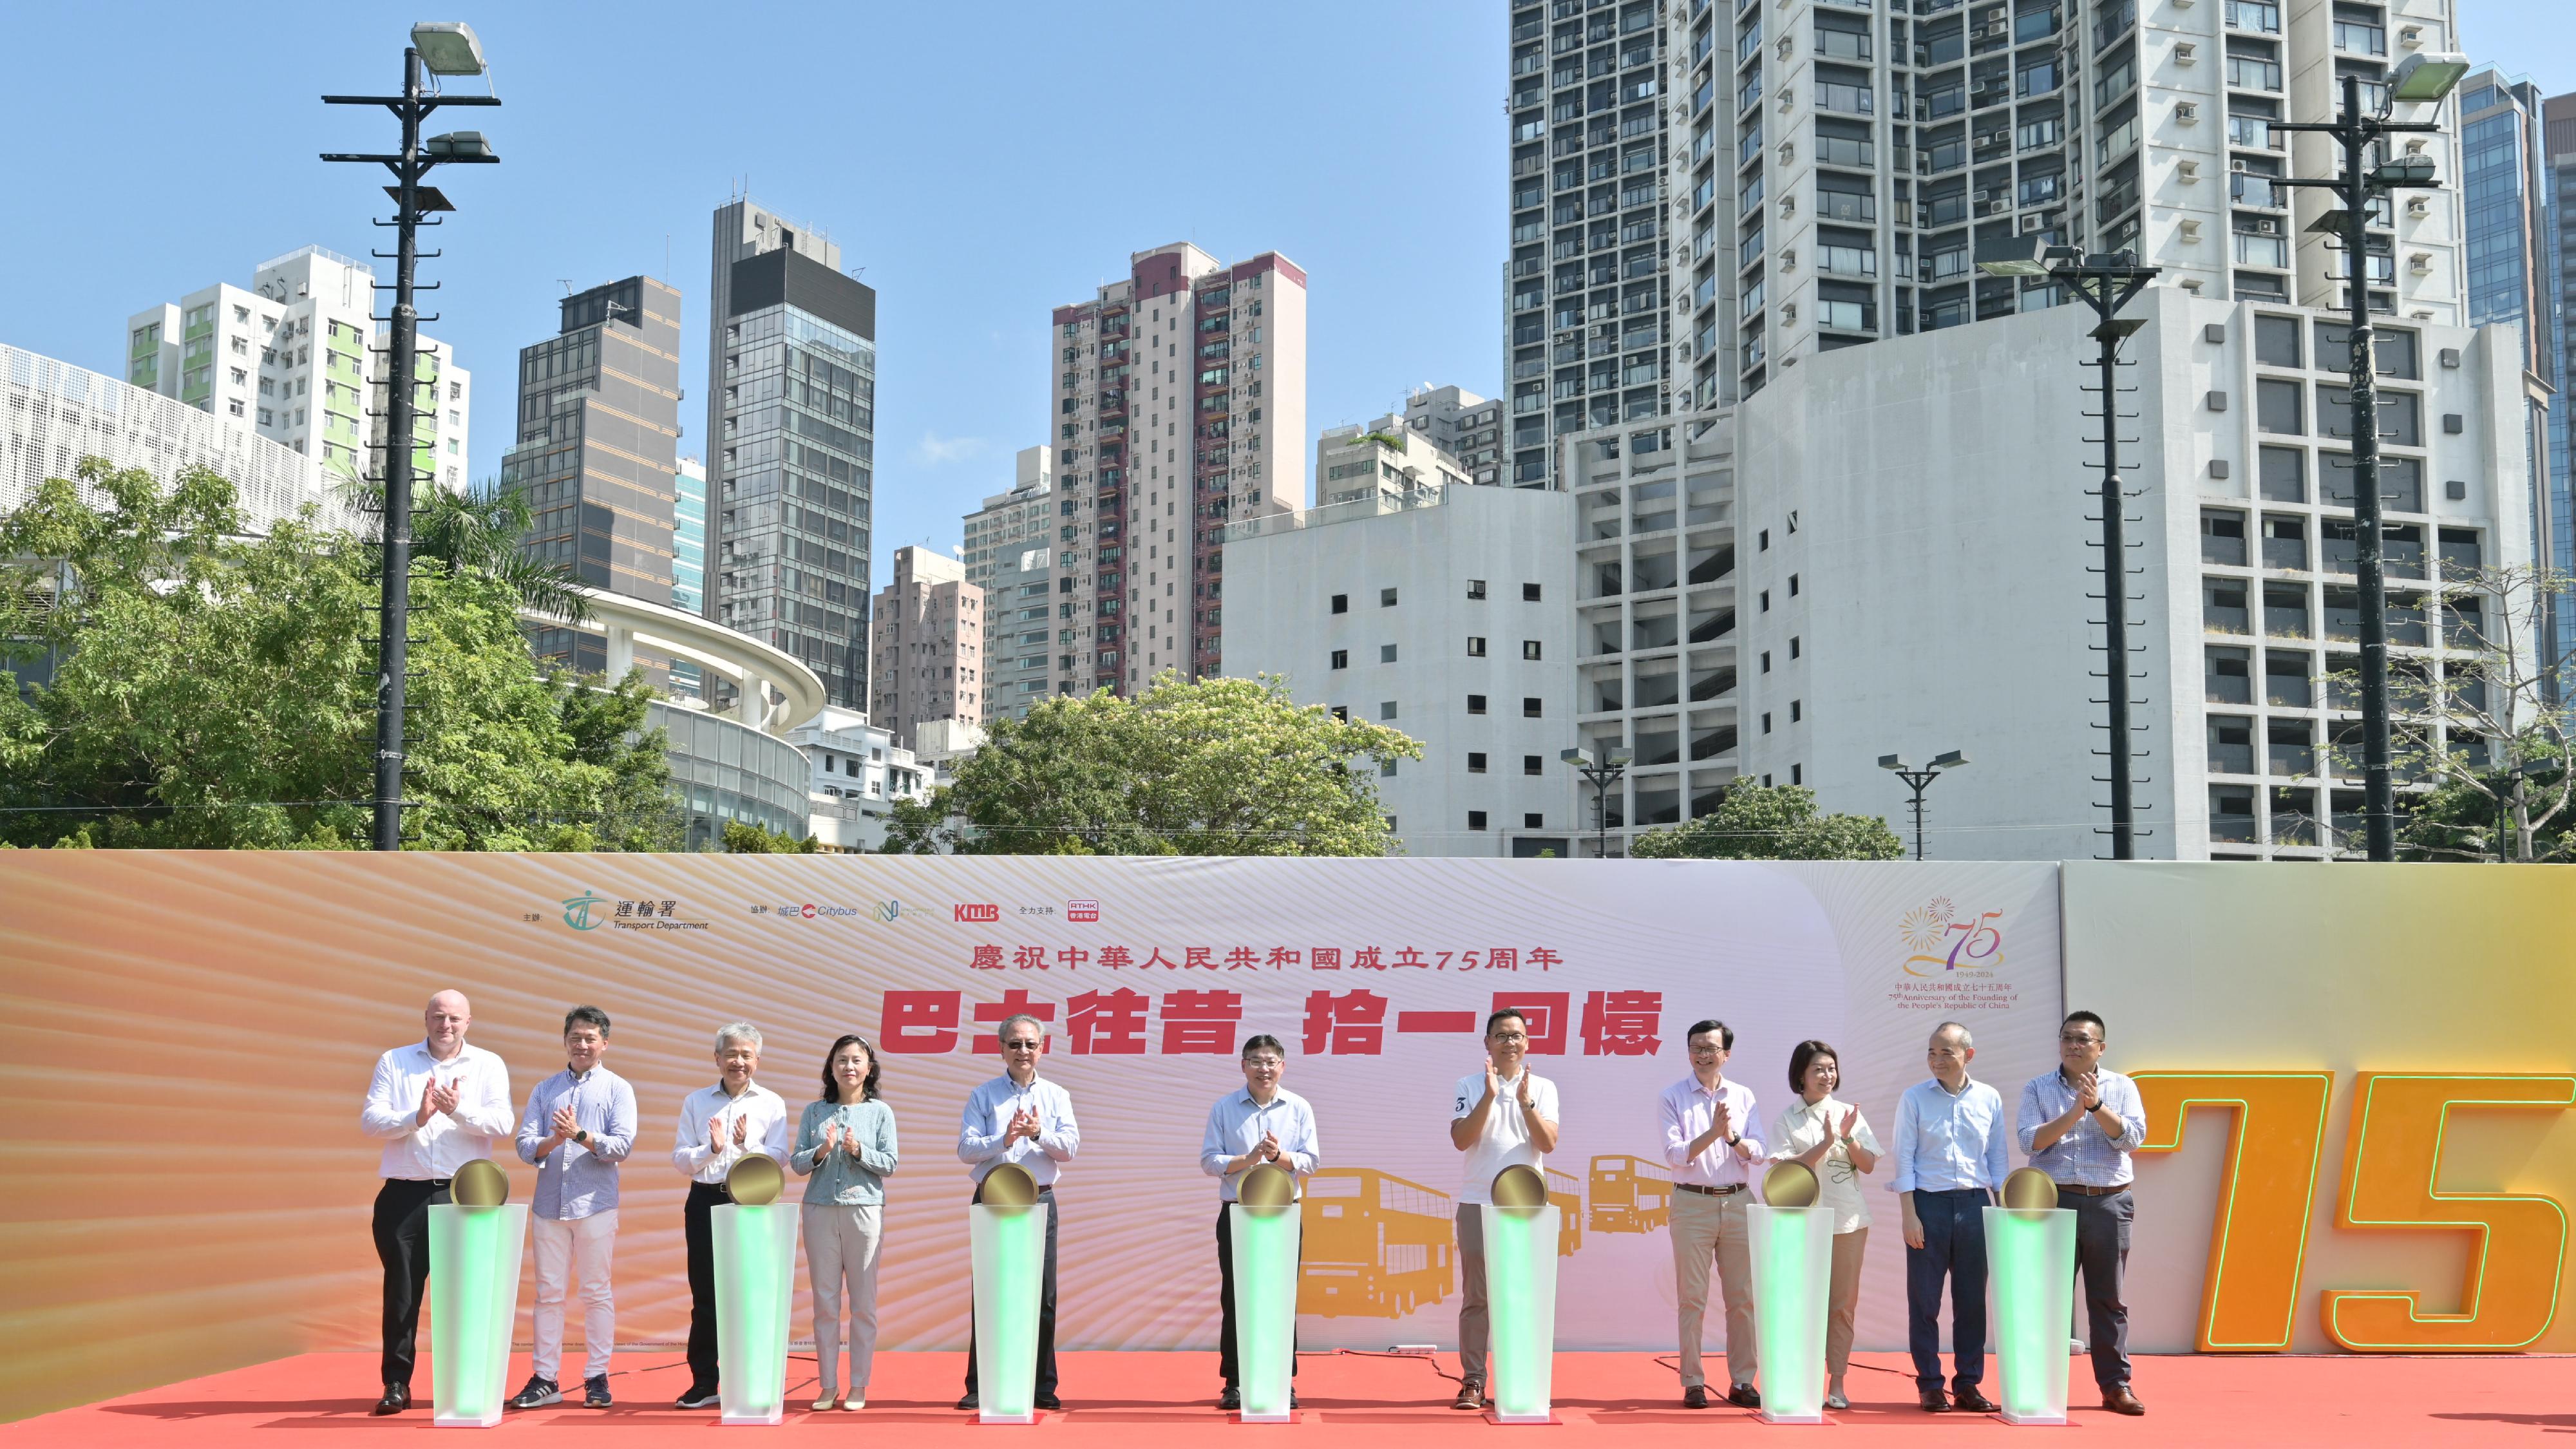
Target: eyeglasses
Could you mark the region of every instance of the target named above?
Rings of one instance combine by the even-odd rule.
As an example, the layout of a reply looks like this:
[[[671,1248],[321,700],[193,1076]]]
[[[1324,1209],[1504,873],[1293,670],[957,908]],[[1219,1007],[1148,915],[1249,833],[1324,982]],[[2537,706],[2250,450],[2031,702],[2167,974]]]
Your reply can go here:
[[[2060,1036],[2059,1040],[2062,1044],[2077,1045],[2096,1045],[2101,1044],[2100,1039],[2086,1034],[2066,1034]]]
[[[1037,1052],[1040,1048],[1040,1043],[1031,1041],[1011,1041],[1003,1043],[1004,1050],[1014,1052]]]

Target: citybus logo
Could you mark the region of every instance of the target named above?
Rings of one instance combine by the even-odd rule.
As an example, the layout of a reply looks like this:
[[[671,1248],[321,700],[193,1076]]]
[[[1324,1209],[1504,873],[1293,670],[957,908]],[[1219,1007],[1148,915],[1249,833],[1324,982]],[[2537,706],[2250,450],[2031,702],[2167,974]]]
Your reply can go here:
[[[961,923],[997,923],[1000,915],[998,903],[961,903],[953,906],[953,921]]]
[[[1938,897],[1907,913],[1896,927],[1902,942],[1910,953],[1902,964],[1908,974],[1919,977],[1998,970],[2004,963],[2001,911],[1988,911],[1972,916],[1960,911],[1948,897]]]

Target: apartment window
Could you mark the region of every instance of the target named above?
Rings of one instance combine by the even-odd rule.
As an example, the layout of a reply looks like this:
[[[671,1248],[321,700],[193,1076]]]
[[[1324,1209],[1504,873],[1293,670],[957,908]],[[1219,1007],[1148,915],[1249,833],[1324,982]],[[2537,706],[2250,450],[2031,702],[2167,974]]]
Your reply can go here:
[[[1348,596],[1344,594],[1337,594],[1330,597],[1330,613],[1337,615],[1348,613]]]
[[[1771,598],[1769,590],[1761,590],[1758,596],[1759,612],[1768,612],[1771,605]]]
[[[1398,716],[1398,705],[1396,701],[1382,701],[1380,707],[1380,720],[1395,720]]]
[[[1795,597],[1800,593],[1800,576],[1793,573],[1789,578],[1789,584],[1788,591],[1790,596]]]
[[[2259,493],[2264,501],[2305,503],[2308,496],[2304,470],[2305,450],[2297,448],[2262,446],[2258,455]]]
[[[1381,607],[1392,607],[1397,604],[1398,590],[1392,586],[1380,590],[1380,599]]]
[[[1330,668],[1334,670],[1340,670],[1348,667],[1348,651],[1344,649],[1332,650],[1330,656]]]
[[[1759,672],[1767,674],[1772,670],[1772,659],[1770,651],[1761,651],[1759,658]]]
[[[1467,756],[1467,769],[1469,773],[1483,774],[1487,772],[1487,754],[1482,752],[1470,752]]]
[[[1522,701],[1522,715],[1526,718],[1538,718],[1543,717],[1543,700],[1539,697],[1524,697]]]
[[[2264,379],[2256,382],[2256,411],[2258,431],[2295,436],[2303,433],[2302,385],[2296,381]]]
[[[1468,829],[1472,831],[1482,831],[1488,829],[1488,813],[1480,810],[1472,810],[1467,813]]]
[[[1398,646],[1393,643],[1380,646],[1379,656],[1381,664],[1397,662],[1397,656]]]
[[[1484,601],[1487,597],[1487,590],[1486,581],[1479,579],[1470,579],[1467,584],[1466,598],[1472,601]]]
[[[1524,755],[1523,760],[1523,771],[1525,776],[1541,776],[1544,772],[1544,766],[1543,757],[1539,755]]]
[[[1396,760],[1390,758],[1381,762],[1380,769],[1380,777],[1394,777],[1398,772]]]
[[[1543,829],[1543,813],[1526,813],[1524,817],[1524,828],[1534,830]]]
[[[2251,665],[2251,650],[2239,648],[2209,648],[2204,651],[2204,690],[2206,702],[2247,705],[2252,704]]]
[[[1763,712],[1760,717],[1760,732],[1767,735],[1773,731],[1772,716],[1769,712]]]
[[[1536,661],[1542,659],[1542,642],[1537,640],[1524,640],[1522,646],[1522,658],[1526,661]]]
[[[1759,530],[1757,536],[1758,542],[1757,551],[1767,551],[1770,546],[1770,535],[1768,529]]]
[[[2204,563],[2243,567],[2248,561],[2245,532],[2245,514],[2233,510],[2203,509],[2200,521],[2202,559]]]
[[[1794,660],[1801,656],[1801,639],[1797,636],[1793,636],[1789,642],[1789,657]]]
[[[1487,713],[1487,697],[1481,694],[1468,694],[1466,703],[1467,713],[1471,715],[1483,715]]]
[[[1467,656],[1473,658],[1482,658],[1487,656],[1487,640],[1482,636],[1469,636],[1467,643]]]
[[[2302,367],[2300,319],[2258,314],[2255,323],[2256,360],[2263,364],[2288,368]]]
[[[1793,764],[1791,770],[1791,782],[1793,786],[1803,784],[1803,764]]]
[[[1799,722],[1802,718],[1802,701],[1793,700],[1791,705],[1790,716],[1792,722]]]
[[[1539,602],[1542,598],[1542,586],[1538,583],[1531,583],[1525,582],[1522,586],[1522,600],[1528,602]]]
[[[2207,723],[2207,747],[2209,767],[2213,773],[2254,774],[2252,719],[2243,717],[2210,716]]]
[[[1344,706],[1332,706],[1331,711],[1332,717],[1338,722],[1347,723],[1349,719],[1348,708]]]

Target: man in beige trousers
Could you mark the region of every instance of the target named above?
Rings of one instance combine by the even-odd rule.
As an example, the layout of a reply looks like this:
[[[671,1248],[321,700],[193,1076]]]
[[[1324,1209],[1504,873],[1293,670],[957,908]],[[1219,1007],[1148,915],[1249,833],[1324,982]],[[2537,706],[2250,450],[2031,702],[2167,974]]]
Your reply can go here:
[[[1681,1380],[1686,1408],[1709,1407],[1701,1347],[1711,1265],[1718,1269],[1726,1311],[1726,1347],[1730,1384],[1725,1402],[1750,1409],[1760,1405],[1748,1217],[1751,1166],[1764,1158],[1754,1094],[1747,1085],[1726,1080],[1722,1071],[1734,1044],[1731,1028],[1713,1018],[1693,1024],[1686,1039],[1693,1073],[1662,1092],[1660,1103],[1665,1162],[1673,1171],[1670,1235],[1675,1256]]]

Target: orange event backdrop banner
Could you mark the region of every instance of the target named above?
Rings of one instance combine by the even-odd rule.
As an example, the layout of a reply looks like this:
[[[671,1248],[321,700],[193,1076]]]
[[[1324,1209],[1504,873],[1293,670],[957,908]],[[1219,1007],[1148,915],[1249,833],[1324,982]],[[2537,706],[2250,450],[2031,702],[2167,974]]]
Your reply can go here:
[[[1829,864],[16,852],[0,855],[0,960],[6,960],[0,1243],[0,1414],[12,1417],[284,1354],[373,1344],[379,1274],[367,1233],[378,1151],[355,1124],[375,1056],[418,1036],[425,998],[453,986],[473,1001],[471,1041],[504,1056],[516,1101],[559,1066],[562,1012],[589,1001],[615,1018],[609,1064],[636,1085],[643,1124],[625,1179],[616,1272],[622,1341],[669,1345],[685,1332],[679,1176],[668,1161],[680,1097],[711,1079],[714,1029],[740,1017],[766,1033],[760,1079],[796,1107],[817,1094],[822,1051],[843,1030],[879,1041],[903,1155],[890,1189],[880,1307],[887,1349],[960,1348],[967,1337],[965,1170],[953,1151],[962,1099],[998,1066],[990,1035],[1002,1013],[1025,1008],[1049,1021],[1047,1072],[1073,1092],[1084,1145],[1063,1186],[1063,1340],[1069,1348],[1206,1349],[1215,1341],[1214,1186],[1195,1162],[1208,1105],[1239,1081],[1237,1043],[1266,1031],[1291,1049],[1286,1084],[1316,1105],[1327,1172],[1310,1187],[1302,1330],[1308,1347],[1455,1341],[1456,1279],[1447,1226],[1462,1167],[1445,1134],[1454,1083],[1481,1068],[1480,1024],[1500,1001],[1532,1010],[1537,1069],[1561,1087],[1564,1137],[1549,1178],[1566,1213],[1558,1335],[1562,1347],[1671,1350],[1673,1288],[1656,1094],[1688,1072],[1683,1036],[1696,1018],[1721,1017],[1738,1033],[1729,1075],[1754,1087],[1769,1121],[1786,1102],[1789,1051],[1811,1035],[1840,1047],[1848,1096],[1884,1131],[1935,1022],[1955,1016],[1978,1034],[1978,1074],[2006,1087],[2048,1066],[2060,1003],[2058,868],[2049,864]],[[1868,1257],[1861,1340],[1902,1344],[1902,1271],[1893,1197],[1874,1193],[1882,1221]],[[519,1197],[534,1176],[502,1148]]]

